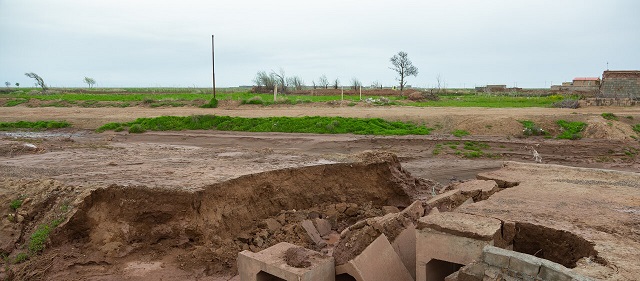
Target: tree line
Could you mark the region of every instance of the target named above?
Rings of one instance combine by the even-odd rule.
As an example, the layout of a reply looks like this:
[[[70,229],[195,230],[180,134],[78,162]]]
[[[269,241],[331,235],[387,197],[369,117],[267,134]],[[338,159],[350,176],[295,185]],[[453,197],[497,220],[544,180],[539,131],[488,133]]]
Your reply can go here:
[[[282,67],[278,72],[272,71],[268,73],[265,71],[258,71],[253,81],[255,85],[254,91],[259,92],[270,92],[277,88],[280,93],[288,93],[289,89],[298,90],[303,90],[306,86],[303,80],[298,76],[293,76],[287,77]],[[389,69],[393,70],[397,75],[396,79],[399,83],[400,92],[402,93],[407,84],[407,77],[412,76],[417,77],[418,73],[418,68],[413,65],[406,52],[400,51],[389,59],[392,65]],[[330,81],[324,73],[319,77],[317,81],[313,80],[310,85],[314,89],[327,89],[330,87],[338,90],[341,86],[339,78]],[[360,80],[355,77],[351,79],[349,87],[356,90],[363,86]],[[376,81],[372,83],[371,88],[382,88],[382,85]]]

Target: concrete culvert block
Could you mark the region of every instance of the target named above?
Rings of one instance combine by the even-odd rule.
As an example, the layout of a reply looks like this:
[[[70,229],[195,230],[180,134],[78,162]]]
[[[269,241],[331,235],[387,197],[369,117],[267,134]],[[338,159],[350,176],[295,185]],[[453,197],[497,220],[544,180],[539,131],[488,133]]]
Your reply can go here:
[[[483,247],[483,260],[486,264],[497,267],[502,268],[509,268],[510,256],[510,251],[505,250],[500,248],[489,246]]]
[[[461,190],[462,195],[464,195],[473,198],[474,202],[476,202],[488,199],[488,198],[499,190],[498,184],[492,180],[472,180],[465,182],[461,183],[456,186],[457,189]]]
[[[460,190],[456,189],[457,190],[451,190],[444,193],[436,196],[428,200],[425,205],[426,209],[437,208],[442,211],[449,211],[454,209],[461,205],[465,201],[468,199],[467,197],[462,194]]]
[[[344,264],[336,266],[336,274],[348,274],[353,277],[358,281],[386,281],[390,280],[403,281],[413,281],[413,278],[405,267],[400,258],[391,245],[386,236],[383,234],[377,238],[358,255]]]
[[[516,252],[511,252],[511,255],[509,265],[509,269],[513,271],[521,273],[529,277],[536,277],[540,270],[541,264],[541,260],[533,256]]]
[[[486,264],[478,262],[474,262],[463,267],[458,271],[458,281],[482,281],[485,275],[485,272],[487,268]]]
[[[538,278],[543,280],[566,281],[572,281],[571,271],[565,267],[559,264],[547,260],[543,260],[538,274]]]
[[[292,244],[282,242],[264,250],[256,253],[245,251],[240,252],[237,259],[239,276],[241,281],[281,280],[292,281],[335,281],[335,265],[333,257],[327,256],[311,250],[302,248]]]

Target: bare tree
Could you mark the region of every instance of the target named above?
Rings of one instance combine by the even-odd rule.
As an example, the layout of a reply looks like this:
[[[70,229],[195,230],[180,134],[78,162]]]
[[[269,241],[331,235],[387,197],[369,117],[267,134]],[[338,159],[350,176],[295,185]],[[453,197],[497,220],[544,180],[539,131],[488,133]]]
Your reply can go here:
[[[312,80],[312,85],[313,89],[317,89],[317,87],[316,82]]]
[[[353,90],[358,90],[358,88],[362,86],[362,84],[358,79],[354,77],[351,81],[351,85]]]
[[[275,75],[271,74],[268,74],[264,71],[259,71],[253,81],[256,84],[257,92],[268,92],[273,90],[276,84]]]
[[[47,91],[47,87],[42,78],[38,75],[35,73],[31,72],[29,73],[25,73],[25,74],[27,77],[32,78],[36,80],[36,86],[37,86],[41,87],[43,91]]]
[[[340,87],[340,83],[339,78],[336,78],[333,83],[333,87],[334,89],[338,89]]]
[[[302,90],[304,86],[304,81],[298,76],[293,76],[288,78],[287,79],[288,85],[292,86],[295,90]]]
[[[326,76],[324,74],[319,78],[318,83],[320,87],[325,87],[323,88],[327,89],[329,85],[329,82]]]
[[[414,77],[418,75],[418,68],[414,66],[408,57],[407,53],[401,50],[399,53],[393,56],[390,60],[393,66],[389,68],[393,70],[400,76],[396,79],[399,81],[401,94],[405,87],[407,82],[406,79],[409,76],[414,76]]]
[[[382,89],[382,84],[377,81],[375,81],[371,83],[371,88],[376,89]]]
[[[6,81],[5,84],[5,85],[8,89],[11,84],[10,82]]]
[[[83,82],[87,84],[90,87],[88,88],[92,88],[92,86],[96,84],[96,81],[92,78],[88,77],[84,77]]]
[[[276,72],[272,70],[271,75],[274,75],[276,82],[276,83],[280,88],[280,92],[283,93],[287,93],[287,77],[286,77],[284,69],[280,68],[279,73],[276,73]]]
[[[436,79],[438,93],[440,93],[442,90],[442,84],[443,82],[441,74],[437,74]]]

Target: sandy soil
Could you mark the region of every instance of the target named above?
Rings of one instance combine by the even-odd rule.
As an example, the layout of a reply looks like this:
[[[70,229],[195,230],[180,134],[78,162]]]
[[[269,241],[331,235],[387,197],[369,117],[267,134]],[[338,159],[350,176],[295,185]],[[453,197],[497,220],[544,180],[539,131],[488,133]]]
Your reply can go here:
[[[13,276],[18,280],[38,279],[69,280],[156,280],[160,277],[170,280],[226,280],[234,275],[234,254],[243,249],[260,250],[281,241],[295,242],[313,249],[313,245],[302,233],[298,223],[306,217],[335,215],[335,233],[360,219],[383,214],[382,207],[388,205],[403,207],[407,198],[393,195],[399,202],[376,202],[382,191],[368,195],[341,194],[336,187],[365,188],[352,183],[387,186],[394,190],[416,182],[413,177],[432,179],[442,185],[473,178],[477,173],[494,171],[502,167],[505,160],[534,164],[531,146],[541,154],[543,163],[638,172],[640,165],[634,149],[640,148],[629,123],[640,119],[640,108],[588,108],[572,110],[539,108],[515,109],[303,106],[299,107],[230,107],[218,109],[180,108],[37,108],[16,107],[0,109],[0,121],[56,119],[72,122],[75,128],[42,133],[0,133],[0,204],[6,205],[17,198],[24,198],[24,206],[15,211],[3,207],[0,229],[0,249],[12,259],[25,250],[29,237],[39,226],[60,218],[67,220],[58,228],[68,232],[55,232],[44,253],[32,257],[29,261],[0,270],[0,276]],[[437,129],[430,136],[374,137],[369,136],[226,132],[210,131],[158,132],[135,134],[109,132],[97,134],[90,130],[108,122],[128,121],[141,116],[212,114],[249,117],[322,115],[327,116],[372,117],[418,122]],[[209,194],[211,204],[229,196],[238,200],[220,206],[261,207],[265,212],[246,215],[236,224],[222,223],[214,228],[227,229],[217,234],[203,230],[202,203],[194,207],[193,194]],[[579,120],[589,124],[585,139],[575,141],[521,137],[522,125],[516,121],[526,119],[551,129],[556,119]],[[359,155],[368,150],[385,151],[395,154],[403,166],[364,166],[359,170],[349,166],[362,160]],[[269,189],[280,184],[285,179],[291,179],[288,198],[297,198],[320,188],[328,192],[322,202],[311,199],[300,205],[290,205],[296,200],[272,198],[282,192]],[[245,182],[236,186],[241,189],[248,185],[267,188],[263,198],[243,197],[251,193],[230,192],[225,195],[210,193],[235,181]],[[482,158],[467,158],[456,153],[466,140],[487,144]],[[619,116],[634,116],[617,122],[600,118],[601,112],[613,112]],[[471,131],[472,136],[457,138],[449,134],[454,128]],[[278,219],[280,228],[271,230],[263,220]],[[328,180],[333,174],[351,180],[345,183]],[[266,171],[265,180],[257,181],[252,175]],[[285,168],[311,170],[303,172],[278,172]],[[214,217],[234,209],[223,209],[210,213]],[[549,204],[561,204],[558,197],[549,197]],[[564,180],[579,180],[584,175],[572,175]],[[324,172],[314,171],[319,167],[334,167]],[[108,234],[110,229],[127,229],[114,234]],[[304,178],[308,183],[296,183],[297,178]],[[624,190],[635,197],[634,189]],[[618,255],[616,261],[624,260],[624,255]],[[615,221],[606,227],[618,227]],[[153,234],[151,239],[140,234]],[[96,195],[97,188],[105,192]],[[156,228],[159,223],[167,227]]]

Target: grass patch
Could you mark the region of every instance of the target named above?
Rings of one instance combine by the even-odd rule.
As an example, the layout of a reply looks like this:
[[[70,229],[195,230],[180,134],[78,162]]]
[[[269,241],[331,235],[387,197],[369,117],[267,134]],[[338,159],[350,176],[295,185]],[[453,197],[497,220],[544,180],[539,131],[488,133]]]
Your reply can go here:
[[[466,136],[471,134],[468,131],[464,130],[456,130],[452,132],[451,133],[451,134],[457,137],[461,137]]]
[[[610,113],[602,113],[601,115],[604,119],[609,120],[618,120],[618,116],[614,115],[616,114]]]
[[[21,207],[23,202],[21,199],[17,199],[10,202],[10,206],[8,207],[14,211]]]
[[[23,252],[17,254],[14,260],[14,263],[17,264],[21,263],[29,259],[29,255],[27,253]]]
[[[29,253],[35,254],[45,249],[45,245],[50,233],[52,227],[46,224],[39,226],[35,232],[31,235],[28,246]]]
[[[137,125],[140,129],[152,131],[204,130],[214,129],[224,131],[274,132],[299,133],[338,134],[348,133],[366,135],[425,135],[430,134],[432,128],[401,122],[392,122],[377,118],[314,117],[276,117],[252,118],[206,115],[198,115],[185,117],[173,116],[163,116],[155,118],[140,118],[128,123],[108,123],[95,130],[99,132],[124,128],[132,128]]]
[[[4,131],[18,129],[31,129],[36,130],[53,129],[69,127],[72,125],[65,121],[38,121],[34,122],[26,121],[19,121],[17,122],[0,122],[0,131]]]
[[[7,107],[12,107],[25,103],[29,101],[29,99],[14,99],[6,102],[4,106]]]
[[[518,120],[523,126],[523,135],[528,136],[534,136],[547,135],[548,133],[541,128],[536,125],[533,121],[527,120]]]
[[[562,132],[561,134],[557,136],[557,138],[562,139],[569,139],[574,140],[583,138],[582,137],[581,132],[586,128],[587,124],[583,122],[570,122],[563,120],[559,120],[556,122],[561,128]]]
[[[218,106],[218,100],[216,98],[212,98],[209,102],[199,107],[204,108],[217,108]]]
[[[146,128],[145,130],[140,124],[134,124],[129,127],[128,133],[142,133],[146,132]]]
[[[640,123],[638,124],[636,124],[632,126],[632,129],[636,132],[640,133]]]

